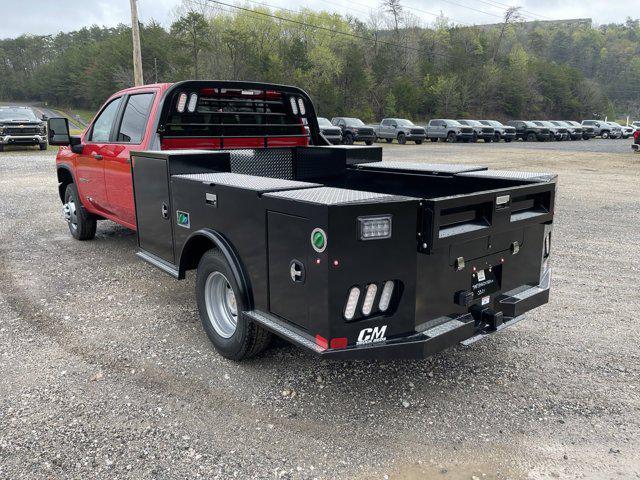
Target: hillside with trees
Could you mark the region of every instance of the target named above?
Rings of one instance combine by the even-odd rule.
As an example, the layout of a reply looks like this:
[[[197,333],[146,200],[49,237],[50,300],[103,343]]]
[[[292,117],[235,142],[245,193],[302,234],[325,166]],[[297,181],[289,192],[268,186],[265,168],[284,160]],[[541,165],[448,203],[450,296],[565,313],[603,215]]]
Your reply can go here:
[[[457,26],[442,16],[426,29],[398,0],[388,0],[381,5],[379,14],[366,19],[308,10],[297,13],[289,10],[209,8],[184,9],[168,29],[154,22],[141,25],[142,51],[145,81],[149,83],[198,78],[256,80],[299,85],[309,92],[323,116],[342,114],[373,120],[386,115],[405,116],[420,120],[435,116],[448,117],[471,116],[504,119],[517,117],[578,119],[597,116],[639,116],[640,110],[640,26],[637,20],[594,27],[589,22],[572,25],[552,22],[520,22],[517,9],[508,10],[503,23],[487,27]],[[42,101],[53,105],[96,108],[114,91],[132,85],[131,30],[123,25],[114,28],[92,27],[51,36],[24,35],[17,38],[0,40],[0,100]]]

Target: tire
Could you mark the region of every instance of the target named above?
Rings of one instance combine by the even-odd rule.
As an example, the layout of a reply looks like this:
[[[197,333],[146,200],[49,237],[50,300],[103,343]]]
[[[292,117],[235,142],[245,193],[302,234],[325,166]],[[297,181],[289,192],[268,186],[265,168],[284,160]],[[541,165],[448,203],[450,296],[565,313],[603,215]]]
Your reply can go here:
[[[240,360],[254,356],[262,351],[269,345],[271,338],[270,332],[246,318],[240,313],[248,309],[247,301],[241,294],[236,279],[230,266],[220,251],[215,248],[204,253],[198,264],[195,284],[197,304],[201,321],[205,332],[216,349],[223,356],[232,360]]]
[[[601,137],[602,139],[606,139],[610,138],[610,135],[608,131],[605,131],[601,132]]]
[[[446,141],[448,143],[456,143],[457,139],[455,132],[450,132],[447,134]]]
[[[392,143],[393,141],[393,139],[391,138],[387,138],[385,139],[387,143]]]
[[[415,140],[415,144],[417,145],[421,145],[423,142],[423,140]]]
[[[505,143],[509,143],[513,140],[510,138],[506,138],[504,139]]]
[[[484,141],[486,143],[491,143],[493,140],[493,138],[486,138],[485,136]]]
[[[4,151],[4,144],[0,144],[0,152]]]
[[[500,142],[501,138],[501,136],[499,132],[496,132],[494,135],[494,142]]]
[[[346,133],[343,138],[343,143],[347,145],[353,145],[354,141],[353,135],[350,133]]]
[[[401,133],[399,133],[397,139],[399,144],[403,145],[406,144],[406,138],[405,134]]]
[[[366,143],[365,144],[368,146],[374,145],[373,144],[373,140],[368,140],[364,142]]]
[[[47,150],[47,143],[43,143],[39,144],[39,149],[42,151]]]
[[[429,138],[430,141],[434,143],[438,141],[438,138]]]
[[[478,141],[478,137],[477,134],[474,133],[474,134],[471,140],[472,143],[476,143]]]
[[[76,239],[81,241],[94,239],[97,225],[96,218],[85,210],[80,202],[78,192],[74,183],[70,183],[66,188],[64,198],[65,200],[63,208],[63,212],[68,224],[69,230],[72,236]]]
[[[525,138],[525,141],[532,142],[537,141],[537,138],[535,133],[533,133],[531,132],[527,134]]]

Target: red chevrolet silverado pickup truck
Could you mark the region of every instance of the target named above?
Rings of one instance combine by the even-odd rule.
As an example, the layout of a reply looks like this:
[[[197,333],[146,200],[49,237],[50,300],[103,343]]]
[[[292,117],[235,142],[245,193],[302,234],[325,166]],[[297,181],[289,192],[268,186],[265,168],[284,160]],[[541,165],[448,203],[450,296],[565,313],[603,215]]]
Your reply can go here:
[[[267,346],[272,332],[324,358],[422,358],[460,342],[471,343],[522,320],[524,313],[548,302],[551,274],[549,263],[556,182],[554,174],[495,170],[479,165],[384,162],[380,146],[333,146],[322,136],[311,99],[298,87],[250,82],[187,81],[178,83],[143,86],[122,91],[109,98],[83,136],[70,136],[66,118],[49,119],[49,144],[61,146],[56,162],[60,197],[71,234],[81,241],[95,237],[97,220],[110,219],[137,232],[139,257],[180,280],[189,270],[196,270],[196,300],[204,330],[221,355],[237,360],[255,355]]]
[[[60,195],[72,235],[79,240],[93,239],[96,229],[96,220],[109,219],[135,231],[136,227],[130,160],[131,151],[155,150],[204,149],[211,150],[307,146],[311,135],[314,144],[323,145],[327,143],[319,134],[319,128],[310,129],[311,134],[307,133],[302,119],[292,114],[285,94],[289,92],[304,93],[294,87],[274,86],[274,90],[264,90],[265,84],[253,84],[245,82],[216,82],[216,89],[205,82],[180,82],[148,85],[126,89],[116,93],[108,99],[84,133],[78,137],[70,137],[70,146],[61,146],[56,159]],[[187,85],[198,89],[202,101],[206,97],[214,101],[221,124],[213,136],[208,132],[203,115],[195,111],[195,104],[189,104],[183,88]],[[170,111],[165,107],[177,95],[184,99],[183,112]],[[52,119],[59,136],[68,135],[60,124],[63,119]],[[317,122],[314,112],[309,111],[304,122]],[[269,111],[255,111],[254,105],[267,106]],[[270,123],[261,122],[268,117]],[[313,108],[310,101],[307,108]],[[188,121],[190,125],[180,126]]]

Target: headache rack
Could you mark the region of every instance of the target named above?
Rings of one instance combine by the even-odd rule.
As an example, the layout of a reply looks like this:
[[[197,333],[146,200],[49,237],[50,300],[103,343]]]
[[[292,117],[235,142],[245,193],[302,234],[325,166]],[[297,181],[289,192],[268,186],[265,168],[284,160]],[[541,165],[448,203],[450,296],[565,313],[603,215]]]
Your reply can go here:
[[[315,145],[323,145],[327,142],[321,137],[313,104],[305,92],[295,87],[265,83],[217,81],[186,81],[175,84],[165,93],[162,109],[157,128],[161,141],[180,141],[184,139],[210,139],[212,148],[238,148],[234,139],[253,139],[256,146],[272,147],[291,139],[298,145],[307,144],[307,138]]]

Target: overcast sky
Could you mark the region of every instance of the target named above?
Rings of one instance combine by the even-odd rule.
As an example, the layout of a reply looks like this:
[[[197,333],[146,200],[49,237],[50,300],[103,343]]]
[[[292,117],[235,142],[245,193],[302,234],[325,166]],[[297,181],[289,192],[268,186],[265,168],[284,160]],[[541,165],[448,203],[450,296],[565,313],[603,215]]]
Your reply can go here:
[[[639,17],[636,0],[426,0],[402,0],[402,4],[425,24],[432,22],[435,14],[442,13],[456,23],[467,24],[497,23],[507,5],[520,5],[527,19],[592,18],[596,23],[623,22],[628,16]],[[0,24],[0,38],[14,37],[23,34],[49,34],[61,31],[70,31],[94,24],[112,26],[130,21],[129,0],[22,0],[16,1],[2,0],[6,3]],[[280,0],[259,0],[252,2],[244,0],[243,5],[266,4],[293,9],[305,7],[347,13],[366,19],[371,11],[379,6],[381,0],[316,0],[302,1]],[[152,19],[168,26],[175,17],[176,8],[183,0],[138,0],[140,19],[145,22]],[[236,3],[235,0],[221,0],[226,3]]]

